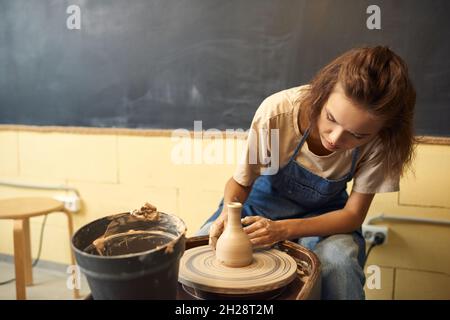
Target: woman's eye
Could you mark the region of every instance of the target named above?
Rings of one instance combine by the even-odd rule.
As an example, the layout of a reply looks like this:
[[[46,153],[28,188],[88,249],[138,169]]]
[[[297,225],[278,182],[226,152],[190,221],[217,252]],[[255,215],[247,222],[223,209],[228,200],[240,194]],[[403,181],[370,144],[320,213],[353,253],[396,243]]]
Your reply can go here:
[[[358,136],[353,134],[353,138],[354,137],[359,140],[363,139],[363,137],[362,136]]]
[[[336,122],[335,121],[331,116],[331,115],[327,113],[327,119],[332,122]]]

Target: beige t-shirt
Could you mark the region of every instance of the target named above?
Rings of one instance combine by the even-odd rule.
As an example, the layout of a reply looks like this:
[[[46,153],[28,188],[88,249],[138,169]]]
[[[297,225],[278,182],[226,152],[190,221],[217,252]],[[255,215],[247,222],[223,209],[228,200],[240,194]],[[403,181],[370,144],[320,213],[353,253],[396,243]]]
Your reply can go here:
[[[256,112],[249,130],[255,134],[248,136],[244,156],[235,171],[233,177],[239,184],[249,187],[260,174],[269,167],[271,175],[275,173],[277,168],[285,166],[294,152],[302,137],[298,120],[301,97],[309,89],[307,85],[281,91],[270,96],[264,100]],[[394,192],[399,190],[399,177],[392,177],[388,178],[384,177],[385,165],[382,150],[383,146],[379,138],[375,138],[360,148],[355,171],[353,185],[353,190],[360,193],[371,193]],[[301,165],[317,175],[329,179],[339,179],[346,175],[351,168],[353,150],[339,150],[325,156],[319,156],[311,152],[308,148],[307,142],[305,141],[295,160]],[[275,138],[273,129],[278,129],[278,147],[279,151],[278,166],[276,164],[277,160],[275,154],[272,150],[277,148],[273,142]]]

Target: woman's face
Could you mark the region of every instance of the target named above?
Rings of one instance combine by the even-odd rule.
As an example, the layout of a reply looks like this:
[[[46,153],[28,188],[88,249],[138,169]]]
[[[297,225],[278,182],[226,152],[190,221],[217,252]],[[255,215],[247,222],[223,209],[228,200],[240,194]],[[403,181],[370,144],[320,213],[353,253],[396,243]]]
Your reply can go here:
[[[363,145],[375,137],[381,129],[383,125],[382,120],[371,114],[362,107],[355,104],[347,98],[341,85],[338,83],[333,90],[324,106],[318,119],[318,131],[322,145],[326,149],[330,151],[347,150]]]

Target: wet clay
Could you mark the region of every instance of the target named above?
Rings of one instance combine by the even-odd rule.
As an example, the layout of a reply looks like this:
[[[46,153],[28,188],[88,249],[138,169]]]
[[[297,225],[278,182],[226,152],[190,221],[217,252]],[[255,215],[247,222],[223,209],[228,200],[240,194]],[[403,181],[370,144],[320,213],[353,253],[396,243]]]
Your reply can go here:
[[[126,230],[129,225],[138,222],[158,221],[160,217],[156,207],[147,203],[139,209],[131,210],[128,215],[122,215],[113,219],[108,225],[104,234],[93,241],[91,245],[86,248],[85,252],[102,256],[107,256],[125,254],[139,252],[159,247],[168,243],[174,238],[171,234],[160,231],[133,230],[133,229]]]

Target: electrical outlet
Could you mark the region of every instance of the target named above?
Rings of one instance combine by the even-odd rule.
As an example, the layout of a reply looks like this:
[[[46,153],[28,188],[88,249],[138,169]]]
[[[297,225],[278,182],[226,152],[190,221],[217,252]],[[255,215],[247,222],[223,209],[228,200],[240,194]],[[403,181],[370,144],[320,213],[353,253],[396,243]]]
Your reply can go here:
[[[384,226],[373,225],[363,224],[362,227],[362,234],[365,239],[367,243],[374,243],[375,236],[378,232],[378,234],[383,234],[384,236],[384,242],[381,244],[386,244],[388,240],[388,227]]]
[[[53,198],[64,203],[65,208],[71,212],[75,213],[79,211],[80,211],[81,203],[81,201],[79,197],[75,195],[58,195]]]

